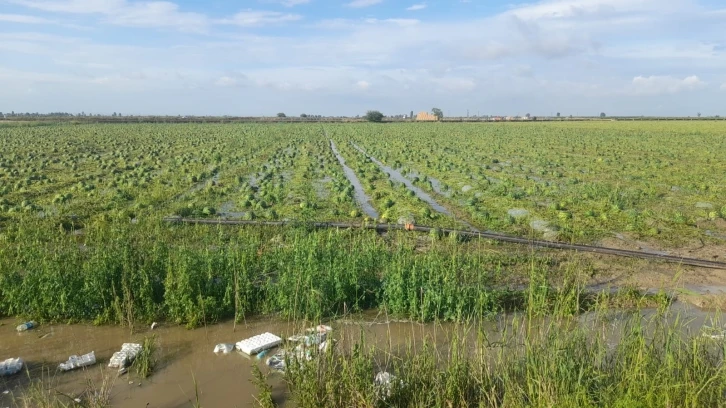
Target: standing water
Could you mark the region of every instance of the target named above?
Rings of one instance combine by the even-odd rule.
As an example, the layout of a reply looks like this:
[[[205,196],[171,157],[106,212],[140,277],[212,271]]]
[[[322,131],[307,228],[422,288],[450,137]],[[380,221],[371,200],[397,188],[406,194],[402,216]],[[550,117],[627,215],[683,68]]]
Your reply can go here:
[[[234,352],[227,355],[217,355],[213,352],[216,344],[231,343],[267,332],[286,338],[302,331],[302,325],[276,319],[254,319],[236,327],[230,322],[222,323],[191,330],[178,326],[164,325],[152,331],[130,334],[128,328],[112,326],[72,325],[45,325],[35,331],[17,333],[11,329],[13,320],[0,320],[0,359],[19,357],[25,361],[28,371],[0,378],[0,407],[13,406],[14,398],[21,398],[31,380],[44,379],[48,387],[55,391],[87,401],[88,383],[100,386],[104,376],[111,379],[111,404],[115,407],[192,407],[198,396],[201,406],[230,406],[229,401],[235,401],[235,406],[250,406],[259,392],[252,382],[252,368],[256,365],[269,374],[264,360]],[[352,320],[339,320],[326,323],[333,327],[332,335],[337,341],[335,350],[346,353],[364,338],[366,345],[375,347],[384,358],[374,360],[371,382],[376,371],[386,371],[391,355],[404,355],[409,350],[446,355],[456,341],[466,340],[466,354],[475,358],[482,337],[491,345],[508,343],[512,349],[507,352],[518,352],[523,335],[536,328],[548,331],[553,318],[537,318],[529,320],[522,314],[502,314],[491,320],[478,321],[471,324],[458,324],[441,322],[424,324],[402,321],[390,321],[372,311],[357,316]],[[145,336],[156,335],[158,363],[149,378],[142,380],[137,377],[132,367],[127,374],[118,376],[116,370],[107,368],[110,357],[126,342],[141,343]],[[567,321],[595,334],[602,330],[609,344],[615,345],[633,316],[642,316],[643,321],[657,317],[656,309],[644,309],[639,311],[613,310],[606,315],[601,312],[588,312]],[[710,319],[711,314],[676,302],[667,316],[668,322],[685,321],[681,334],[703,336],[699,331],[705,326],[720,326]],[[99,364],[69,372],[57,372],[55,367],[71,355],[84,354],[94,350]],[[288,390],[282,374],[273,371],[266,381],[272,388],[273,399],[282,406],[290,406]],[[424,343],[431,345],[433,349],[424,348]]]
[[[354,189],[355,198],[365,214],[374,219],[378,219],[379,215],[370,203],[368,196],[364,192],[362,185],[352,169],[345,164],[345,161],[338,151],[334,142],[330,140],[331,149],[343,168],[344,173],[351,184],[353,185]]]

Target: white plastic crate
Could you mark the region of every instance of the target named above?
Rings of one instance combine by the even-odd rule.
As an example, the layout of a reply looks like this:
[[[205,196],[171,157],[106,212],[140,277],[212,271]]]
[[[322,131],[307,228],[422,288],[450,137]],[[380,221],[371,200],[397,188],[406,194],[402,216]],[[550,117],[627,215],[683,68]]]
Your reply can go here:
[[[279,337],[270,333],[264,333],[238,342],[237,342],[235,346],[240,351],[250,355],[256,354],[264,350],[270,349],[279,345],[282,343],[282,339]]]

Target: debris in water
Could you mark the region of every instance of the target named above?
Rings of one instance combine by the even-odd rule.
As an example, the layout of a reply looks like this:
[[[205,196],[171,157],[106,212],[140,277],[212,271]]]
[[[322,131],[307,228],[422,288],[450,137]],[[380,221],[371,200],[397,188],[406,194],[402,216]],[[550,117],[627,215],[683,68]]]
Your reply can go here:
[[[214,353],[228,354],[232,351],[233,351],[235,346],[234,344],[226,343],[221,343],[217,345],[216,345],[214,349]]]
[[[313,328],[308,328],[306,331],[310,333],[315,332],[319,333],[320,334],[326,334],[331,331],[333,330],[330,326],[324,325],[319,325]]]
[[[374,381],[376,387],[378,392],[383,398],[390,397],[392,389],[397,378],[396,376],[388,372],[383,371],[376,374]],[[399,379],[399,384],[403,386],[403,381]]]
[[[311,334],[303,335],[294,335],[289,337],[288,341],[304,344],[307,347],[314,345],[319,345],[325,342],[328,334],[333,329],[329,326],[323,325],[318,325],[318,326],[311,328],[306,329],[305,332]]]
[[[16,327],[17,332],[21,332],[33,329],[33,328],[37,327],[37,323],[33,321],[28,321],[30,322],[26,322]]]
[[[81,356],[73,355],[69,357],[68,361],[60,364],[58,368],[62,371],[68,371],[92,365],[96,363],[95,351],[91,351],[91,352]]]
[[[120,351],[113,354],[108,365],[109,368],[119,368],[119,369],[127,367],[134,361],[136,357],[140,352],[142,348],[141,344],[133,343],[123,343]]]
[[[273,348],[282,343],[282,339],[279,337],[268,332],[237,342],[235,346],[240,351],[246,354],[251,355],[257,354],[261,351]]]
[[[267,359],[267,365],[271,368],[278,371],[285,371],[286,366],[285,357],[287,353],[283,350]]]
[[[305,360],[310,361],[312,358],[311,350],[306,348],[300,343],[293,351],[283,350],[280,351],[271,357],[267,359],[267,365],[272,369],[284,372],[287,366],[286,359],[292,362]]]
[[[0,362],[0,377],[5,376],[13,375],[19,372],[22,368],[24,363],[22,359],[18,357],[19,358],[9,358],[4,361]],[[8,391],[3,392],[8,394]]]
[[[726,330],[714,327],[703,326],[702,331],[702,336],[717,340],[721,340],[725,338],[726,338]]]

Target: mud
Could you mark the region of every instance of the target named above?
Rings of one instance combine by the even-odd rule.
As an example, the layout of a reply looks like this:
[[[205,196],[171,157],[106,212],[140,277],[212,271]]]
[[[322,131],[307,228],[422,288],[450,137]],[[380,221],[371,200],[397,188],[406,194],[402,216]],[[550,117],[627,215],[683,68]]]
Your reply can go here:
[[[630,287],[653,293],[662,291],[684,302],[709,310],[726,310],[726,270],[702,268],[683,265],[661,263],[641,260],[588,255],[592,263],[592,273],[594,277],[591,287]],[[699,240],[679,248],[669,249],[667,252],[672,255],[709,260],[722,261],[726,258],[726,244],[707,244]],[[666,252],[654,243],[636,241],[625,236],[626,239],[610,238],[599,242],[604,246],[622,249],[641,250],[645,248],[659,252]]]

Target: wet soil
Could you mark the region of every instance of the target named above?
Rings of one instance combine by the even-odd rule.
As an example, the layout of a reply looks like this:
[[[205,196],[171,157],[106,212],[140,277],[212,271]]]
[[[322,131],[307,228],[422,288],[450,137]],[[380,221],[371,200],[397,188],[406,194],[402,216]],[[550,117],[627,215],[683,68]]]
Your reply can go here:
[[[726,310],[726,270],[704,268],[634,259],[611,257],[591,254],[586,257],[592,261],[593,277],[590,287],[595,289],[607,287],[633,287],[649,293],[663,291],[682,301],[710,310]],[[618,237],[603,240],[599,244],[613,248],[655,252],[684,257],[726,262],[726,244],[705,243],[699,239],[679,248],[663,248],[652,242],[642,242],[628,238],[626,234],[623,239]]]

